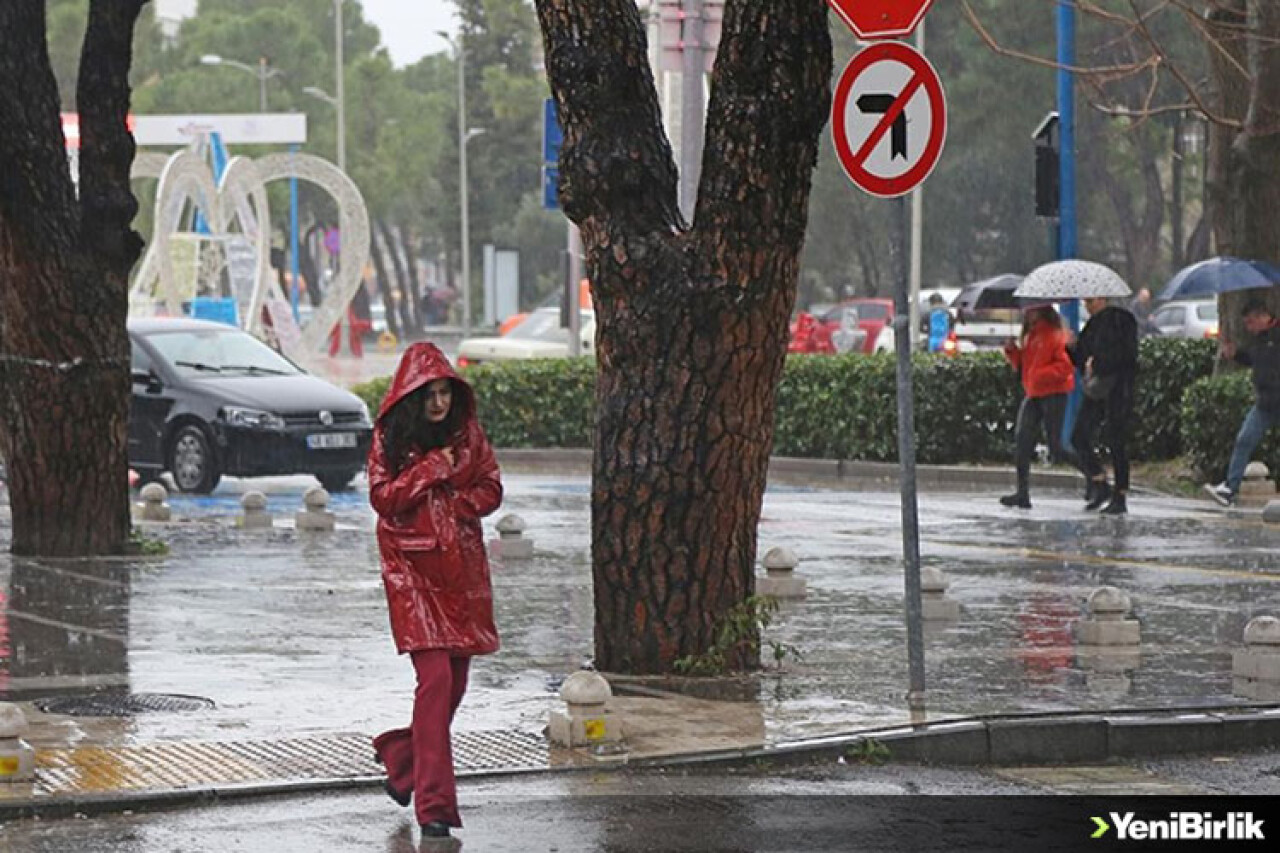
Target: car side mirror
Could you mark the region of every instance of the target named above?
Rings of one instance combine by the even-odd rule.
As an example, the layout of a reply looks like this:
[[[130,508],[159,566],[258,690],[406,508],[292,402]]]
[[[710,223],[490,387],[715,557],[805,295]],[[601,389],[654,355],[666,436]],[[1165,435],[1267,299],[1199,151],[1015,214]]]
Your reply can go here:
[[[150,389],[160,388],[161,384],[159,377],[151,371],[132,370],[131,375],[131,380],[133,385],[142,385]]]

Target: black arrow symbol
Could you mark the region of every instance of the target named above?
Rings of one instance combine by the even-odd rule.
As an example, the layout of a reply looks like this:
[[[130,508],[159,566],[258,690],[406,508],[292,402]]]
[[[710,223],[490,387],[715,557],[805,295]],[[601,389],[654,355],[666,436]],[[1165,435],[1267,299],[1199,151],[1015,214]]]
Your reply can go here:
[[[901,157],[905,159],[907,155],[907,123],[905,110],[895,118],[891,128],[891,158]],[[887,94],[867,94],[859,97],[856,103],[857,108],[865,114],[883,114],[888,112],[895,102],[895,96]]]

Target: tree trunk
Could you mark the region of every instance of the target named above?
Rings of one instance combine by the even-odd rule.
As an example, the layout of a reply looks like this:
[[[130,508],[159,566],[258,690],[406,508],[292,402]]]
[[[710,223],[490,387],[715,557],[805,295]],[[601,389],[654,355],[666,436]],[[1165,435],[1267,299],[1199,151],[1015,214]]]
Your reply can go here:
[[[410,301],[414,326],[420,336],[426,326],[422,283],[418,271],[418,266],[414,260],[416,256],[414,234],[410,228],[402,225],[399,229],[405,253],[406,281],[410,291]]]
[[[370,248],[375,270],[375,276],[383,304],[388,329],[399,338],[403,338],[400,324],[397,314],[397,307],[393,294],[381,244],[376,238],[371,240]]]
[[[1273,48],[1280,36],[1280,5],[1271,0],[1237,0],[1219,7],[1209,15],[1210,33],[1219,44],[1209,48],[1219,109],[1225,117],[1244,122],[1243,131],[1214,124],[1210,132],[1210,215],[1219,254],[1280,263],[1280,220],[1274,214],[1280,207],[1280,111],[1280,54]],[[1275,287],[1265,291],[1238,291],[1222,294],[1219,299],[1220,331],[1223,341],[1238,341],[1244,335],[1241,310],[1250,298],[1264,298],[1275,314],[1280,315],[1280,292]]]
[[[383,248],[385,265],[389,259],[388,269],[394,276],[395,286],[400,295],[397,305],[405,341],[420,337],[420,330],[415,329],[409,302],[411,298],[403,273],[403,269],[393,235],[384,220],[380,218],[374,222]]]
[[[127,178],[135,147],[125,123],[129,102],[128,71],[131,60],[132,30],[143,2],[92,0],[77,86],[81,133],[79,199],[71,181],[59,117],[60,101],[45,42],[45,3],[40,0],[12,0],[0,5],[0,177],[0,450],[8,465],[14,553],[56,556],[121,553],[127,545],[130,523],[127,482],[127,431],[130,351],[126,332],[127,276],[143,245],[129,225],[137,209]]]
[[[677,207],[677,177],[646,56],[643,22],[632,0],[537,0],[549,76],[563,126],[560,196],[565,213],[581,227],[589,277],[596,289],[598,374],[592,509],[596,664],[609,672],[668,673],[678,658],[707,652],[722,617],[753,594],[756,534],[773,434],[775,391],[785,353],[819,135],[828,117],[832,55],[823,0],[729,0],[712,85],[700,189],[692,228],[686,228]],[[759,654],[740,650],[728,659],[729,666],[755,666]]]

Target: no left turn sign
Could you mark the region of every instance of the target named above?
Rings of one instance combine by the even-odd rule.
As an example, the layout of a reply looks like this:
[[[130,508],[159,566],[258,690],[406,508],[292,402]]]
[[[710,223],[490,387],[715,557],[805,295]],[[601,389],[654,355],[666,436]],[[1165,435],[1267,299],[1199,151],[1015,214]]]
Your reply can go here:
[[[872,44],[855,55],[839,78],[833,98],[832,130],[837,156],[851,180],[871,195],[889,198],[904,195],[924,181],[937,163],[946,135],[946,100],[937,74],[926,58],[907,44],[891,41]]]

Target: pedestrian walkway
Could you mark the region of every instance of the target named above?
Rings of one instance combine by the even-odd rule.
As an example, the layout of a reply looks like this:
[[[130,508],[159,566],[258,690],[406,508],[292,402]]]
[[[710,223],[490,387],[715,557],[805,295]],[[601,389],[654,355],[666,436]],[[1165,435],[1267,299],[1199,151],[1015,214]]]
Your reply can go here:
[[[29,720],[40,772],[32,786],[0,786],[0,811],[254,791],[375,783],[379,776],[366,747],[370,735],[408,719],[413,672],[390,646],[368,501],[362,492],[335,496],[336,534],[309,534],[291,529],[306,477],[261,481],[227,480],[211,498],[172,497],[175,522],[143,528],[171,545],[168,557],[80,561],[0,559],[0,698],[20,703]],[[760,552],[782,545],[798,553],[809,596],[785,604],[765,638],[797,647],[804,657],[733,682],[732,696],[693,696],[679,680],[615,679],[614,707],[628,726],[627,753],[594,755],[552,751],[542,735],[561,680],[592,656],[588,480],[572,473],[523,474],[509,465],[504,509],[525,517],[536,554],[530,562],[494,561],[495,603],[505,645],[499,654],[478,660],[457,724],[458,754],[464,774],[559,769],[709,754],[746,754],[920,723],[907,709],[898,497],[891,491],[815,488],[793,478],[769,490],[760,527]],[[925,494],[921,505],[923,562],[947,572],[960,617],[925,625],[929,723],[994,714],[1112,714],[1123,709],[1244,708],[1248,703],[1233,694],[1230,658],[1250,617],[1280,611],[1280,531],[1253,517],[1230,516],[1203,502],[1141,497],[1127,519],[1105,519],[1083,512],[1074,491],[1040,492],[1031,512],[1004,511],[992,490]],[[1117,668],[1080,653],[1072,631],[1090,591],[1106,583],[1132,594],[1144,641],[1137,656]],[[95,718],[40,708],[50,694],[81,695],[94,690],[125,696],[197,697],[192,709]],[[265,487],[277,527],[260,533],[234,527],[239,491]],[[952,725],[989,745],[992,727],[984,722]],[[7,518],[0,510],[0,539],[7,538]]]

